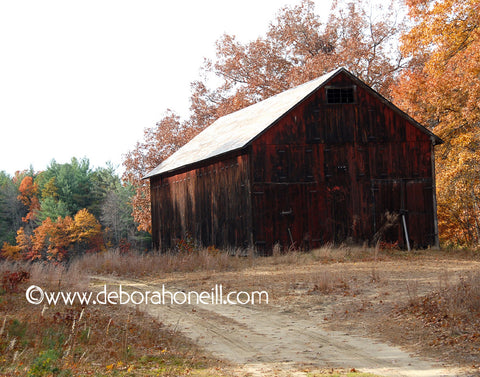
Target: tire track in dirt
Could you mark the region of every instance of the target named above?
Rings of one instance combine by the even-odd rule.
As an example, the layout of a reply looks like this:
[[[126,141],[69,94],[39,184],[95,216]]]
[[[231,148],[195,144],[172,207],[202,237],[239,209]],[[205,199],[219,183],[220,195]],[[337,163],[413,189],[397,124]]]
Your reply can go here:
[[[459,375],[454,370],[413,357],[398,348],[363,337],[323,329],[319,321],[292,313],[270,304],[258,306],[246,305],[150,305],[141,305],[142,310],[157,318],[166,325],[177,330],[217,357],[239,364],[238,373],[246,373],[250,376],[267,376],[271,374],[306,376],[303,370],[312,370],[320,368],[335,368],[354,369],[386,376],[416,376],[425,377],[454,376]],[[121,285],[126,290],[161,291],[161,286],[129,280],[117,279],[109,277],[97,277],[102,284]],[[180,291],[181,289],[169,286],[169,291]]]

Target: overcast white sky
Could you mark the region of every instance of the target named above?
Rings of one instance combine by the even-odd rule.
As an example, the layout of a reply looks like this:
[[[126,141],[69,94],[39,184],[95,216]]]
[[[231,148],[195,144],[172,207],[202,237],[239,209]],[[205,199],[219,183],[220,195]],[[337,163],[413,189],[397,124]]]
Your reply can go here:
[[[220,0],[84,0],[80,1],[62,0],[0,0],[0,169],[12,174],[17,170],[27,169],[31,165],[37,170],[44,170],[53,158],[60,163],[68,162],[73,157],[88,157],[93,167],[104,166],[108,160],[120,166],[123,154],[132,149],[137,141],[142,139],[144,129],[155,125],[167,108],[173,109],[183,117],[188,117],[190,82],[197,78],[203,58],[214,56],[214,43],[224,32],[236,35],[241,41],[249,41],[264,33],[277,12],[284,5],[298,4],[301,0],[244,0],[240,1]],[[316,0],[317,13],[327,14],[332,0]]]

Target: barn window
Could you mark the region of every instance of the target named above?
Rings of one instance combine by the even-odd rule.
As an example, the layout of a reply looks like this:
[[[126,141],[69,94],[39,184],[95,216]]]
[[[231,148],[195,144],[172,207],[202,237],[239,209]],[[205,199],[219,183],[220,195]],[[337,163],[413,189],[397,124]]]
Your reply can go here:
[[[349,104],[355,102],[355,87],[327,87],[326,90],[327,104]]]

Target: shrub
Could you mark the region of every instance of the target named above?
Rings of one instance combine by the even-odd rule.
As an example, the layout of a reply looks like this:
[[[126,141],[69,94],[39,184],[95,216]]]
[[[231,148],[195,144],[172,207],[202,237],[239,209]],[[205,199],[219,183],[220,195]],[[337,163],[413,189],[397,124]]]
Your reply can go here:
[[[56,350],[50,349],[40,353],[40,355],[34,360],[28,373],[28,376],[36,377],[47,376],[58,374],[60,370],[57,365],[59,357],[59,354]]]
[[[24,270],[13,271],[6,271],[3,273],[2,280],[2,287],[7,293],[18,292],[19,285],[23,282],[28,281],[30,277],[30,273]]]

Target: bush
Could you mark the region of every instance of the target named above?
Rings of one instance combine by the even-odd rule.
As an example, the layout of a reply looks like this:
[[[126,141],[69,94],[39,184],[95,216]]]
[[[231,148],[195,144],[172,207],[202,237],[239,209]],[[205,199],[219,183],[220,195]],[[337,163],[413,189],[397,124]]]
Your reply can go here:
[[[40,355],[34,360],[30,369],[27,376],[37,377],[53,375],[58,374],[60,370],[57,365],[60,354],[56,350],[50,349],[40,353]]]
[[[30,273],[24,270],[13,271],[6,271],[3,273],[2,280],[2,286],[3,290],[7,292],[7,293],[18,292],[19,285],[23,282],[28,281],[30,277]]]

